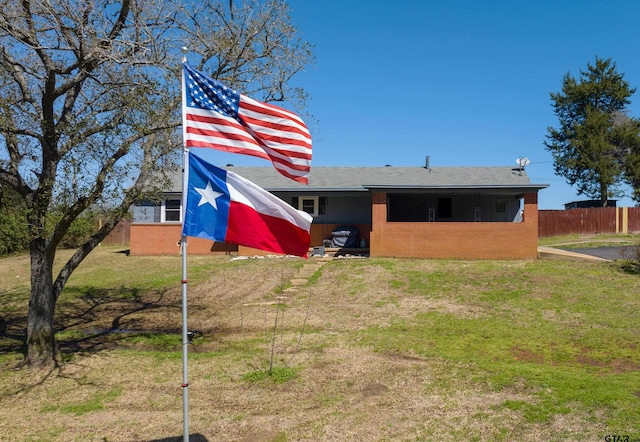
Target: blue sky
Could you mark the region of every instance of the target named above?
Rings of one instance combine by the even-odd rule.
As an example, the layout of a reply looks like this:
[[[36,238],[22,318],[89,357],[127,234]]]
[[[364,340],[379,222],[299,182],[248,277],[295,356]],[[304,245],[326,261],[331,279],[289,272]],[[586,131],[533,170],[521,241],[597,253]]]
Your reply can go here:
[[[543,144],[549,126],[558,126],[548,94],[560,91],[562,76],[568,72],[575,76],[598,56],[613,59],[632,87],[640,87],[640,36],[638,29],[640,2],[633,0],[446,1],[416,0],[291,0],[292,18],[302,38],[314,45],[315,64],[295,79],[311,96],[307,109],[316,119],[308,122],[314,138],[312,166],[422,166],[428,154],[432,166],[515,166],[517,157],[528,157],[532,163],[526,168],[532,182],[551,185],[539,193],[539,208],[562,210],[564,203],[581,199],[563,178],[554,175],[552,157]],[[629,108],[633,116],[640,116],[640,92],[636,92]],[[237,155],[230,161],[237,165],[245,165]],[[630,199],[620,199],[619,205],[634,205]]]

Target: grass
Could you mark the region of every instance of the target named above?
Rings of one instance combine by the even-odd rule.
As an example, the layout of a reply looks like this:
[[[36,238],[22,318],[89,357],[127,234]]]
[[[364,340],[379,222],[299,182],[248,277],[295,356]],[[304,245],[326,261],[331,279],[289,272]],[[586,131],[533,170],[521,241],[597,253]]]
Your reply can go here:
[[[105,409],[104,403],[114,401],[122,392],[121,388],[117,388],[104,392],[98,392],[86,400],[81,402],[72,402],[62,405],[48,405],[43,407],[41,411],[45,413],[58,411],[62,413],[72,414],[78,416],[88,413]]]
[[[298,377],[297,370],[293,368],[285,367],[275,367],[271,370],[265,369],[257,370],[245,373],[242,377],[242,379],[248,382],[254,382],[269,381],[278,384],[285,383]]]
[[[640,234],[604,234],[584,236],[576,234],[567,235],[544,238],[539,238],[538,243],[541,246],[549,246],[562,245],[563,248],[572,247],[578,248],[587,247],[585,248],[608,246],[631,245],[636,245],[640,244]]]
[[[635,371],[639,368],[625,343],[612,344],[604,337],[586,339],[573,333],[558,338],[558,327],[539,323],[534,330],[523,326],[516,317],[496,325],[496,318],[458,318],[451,314],[429,313],[423,314],[408,322],[400,321],[383,330],[377,329],[367,330],[361,344],[373,346],[377,352],[395,352],[418,355],[425,358],[440,358],[449,364],[465,366],[467,378],[477,387],[494,392],[517,389],[534,398],[523,401],[506,400],[502,405],[512,410],[515,403],[523,413],[526,421],[548,423],[556,414],[566,414],[577,408],[589,414],[605,408],[607,423],[613,427],[632,429],[636,422],[640,422],[637,394],[640,390],[640,379]],[[449,384],[445,375],[436,387],[441,391],[451,391],[457,387],[458,379]]]
[[[439,263],[446,271],[437,271],[427,274],[410,270],[407,290],[428,297],[438,296],[457,303],[476,306],[479,312],[468,317],[435,311],[397,320],[385,329],[375,326],[362,332],[359,341],[363,345],[371,345],[376,351],[415,354],[428,358],[440,358],[450,364],[463,364],[474,382],[493,391],[517,388],[531,393],[535,400],[504,401],[503,407],[521,411],[526,421],[547,423],[559,414],[566,414],[578,409],[585,413],[594,413],[601,409],[608,426],[633,430],[640,421],[639,397],[640,393],[640,362],[638,348],[640,325],[638,321],[638,280],[622,278],[617,268],[612,266],[595,267],[544,262],[526,263],[507,270],[503,262],[465,264],[467,271],[455,271],[451,263]],[[480,279],[478,271],[485,272],[492,277]],[[440,382],[440,388],[447,389],[446,382]],[[456,388],[457,380],[447,388]]]
[[[191,428],[206,440],[218,440],[221,433],[229,440],[514,440],[599,441],[612,434],[640,438],[640,278],[617,264],[600,262],[347,259],[326,263],[295,296],[281,291],[305,262],[301,260],[272,259],[231,261],[226,257],[190,257],[190,328],[200,330],[189,347]],[[102,249],[80,266],[61,297],[56,315],[57,335],[66,363],[50,373],[11,369],[22,356],[20,347],[28,297],[20,271],[25,269],[23,256],[0,260],[0,295],[2,314],[9,324],[8,336],[0,340],[0,439],[20,435],[26,440],[172,440],[181,433],[180,257],[128,257],[114,249]],[[272,370],[265,370],[273,353],[276,361]],[[279,315],[274,336],[274,315]]]

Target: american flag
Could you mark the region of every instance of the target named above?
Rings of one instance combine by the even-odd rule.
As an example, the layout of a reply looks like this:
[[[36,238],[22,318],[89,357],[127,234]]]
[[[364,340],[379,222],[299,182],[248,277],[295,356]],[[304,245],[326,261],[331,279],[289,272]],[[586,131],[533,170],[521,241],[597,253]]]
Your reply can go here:
[[[201,148],[211,148],[224,151],[249,155],[271,160],[275,167],[282,175],[307,185],[312,153],[312,142],[310,134],[305,124],[299,116],[282,108],[258,101],[243,95],[194,69],[184,63],[183,111],[183,139],[186,147]]]

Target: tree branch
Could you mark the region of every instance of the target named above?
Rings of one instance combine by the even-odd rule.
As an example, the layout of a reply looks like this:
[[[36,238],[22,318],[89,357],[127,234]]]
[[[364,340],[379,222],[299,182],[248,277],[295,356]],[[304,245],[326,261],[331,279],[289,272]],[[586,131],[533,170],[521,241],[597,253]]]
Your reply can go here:
[[[154,167],[155,160],[151,154],[153,147],[153,140],[149,139],[146,144],[143,160],[137,180],[135,182],[126,193],[120,205],[113,213],[109,220],[81,246],[67,262],[60,271],[54,283],[54,293],[55,299],[57,299],[71,274],[93,249],[108,235],[127,212],[129,208],[139,197],[149,177],[150,172]]]

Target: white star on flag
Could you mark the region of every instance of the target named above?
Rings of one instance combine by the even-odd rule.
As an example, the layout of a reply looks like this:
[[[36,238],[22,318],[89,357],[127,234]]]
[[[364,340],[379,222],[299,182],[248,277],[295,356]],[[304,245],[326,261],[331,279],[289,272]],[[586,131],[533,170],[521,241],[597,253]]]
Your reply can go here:
[[[211,204],[213,208],[217,210],[217,206],[216,199],[224,194],[223,193],[217,192],[212,189],[211,182],[207,182],[207,185],[205,189],[194,187],[194,189],[202,196],[198,204],[198,207],[202,205],[207,203]]]

